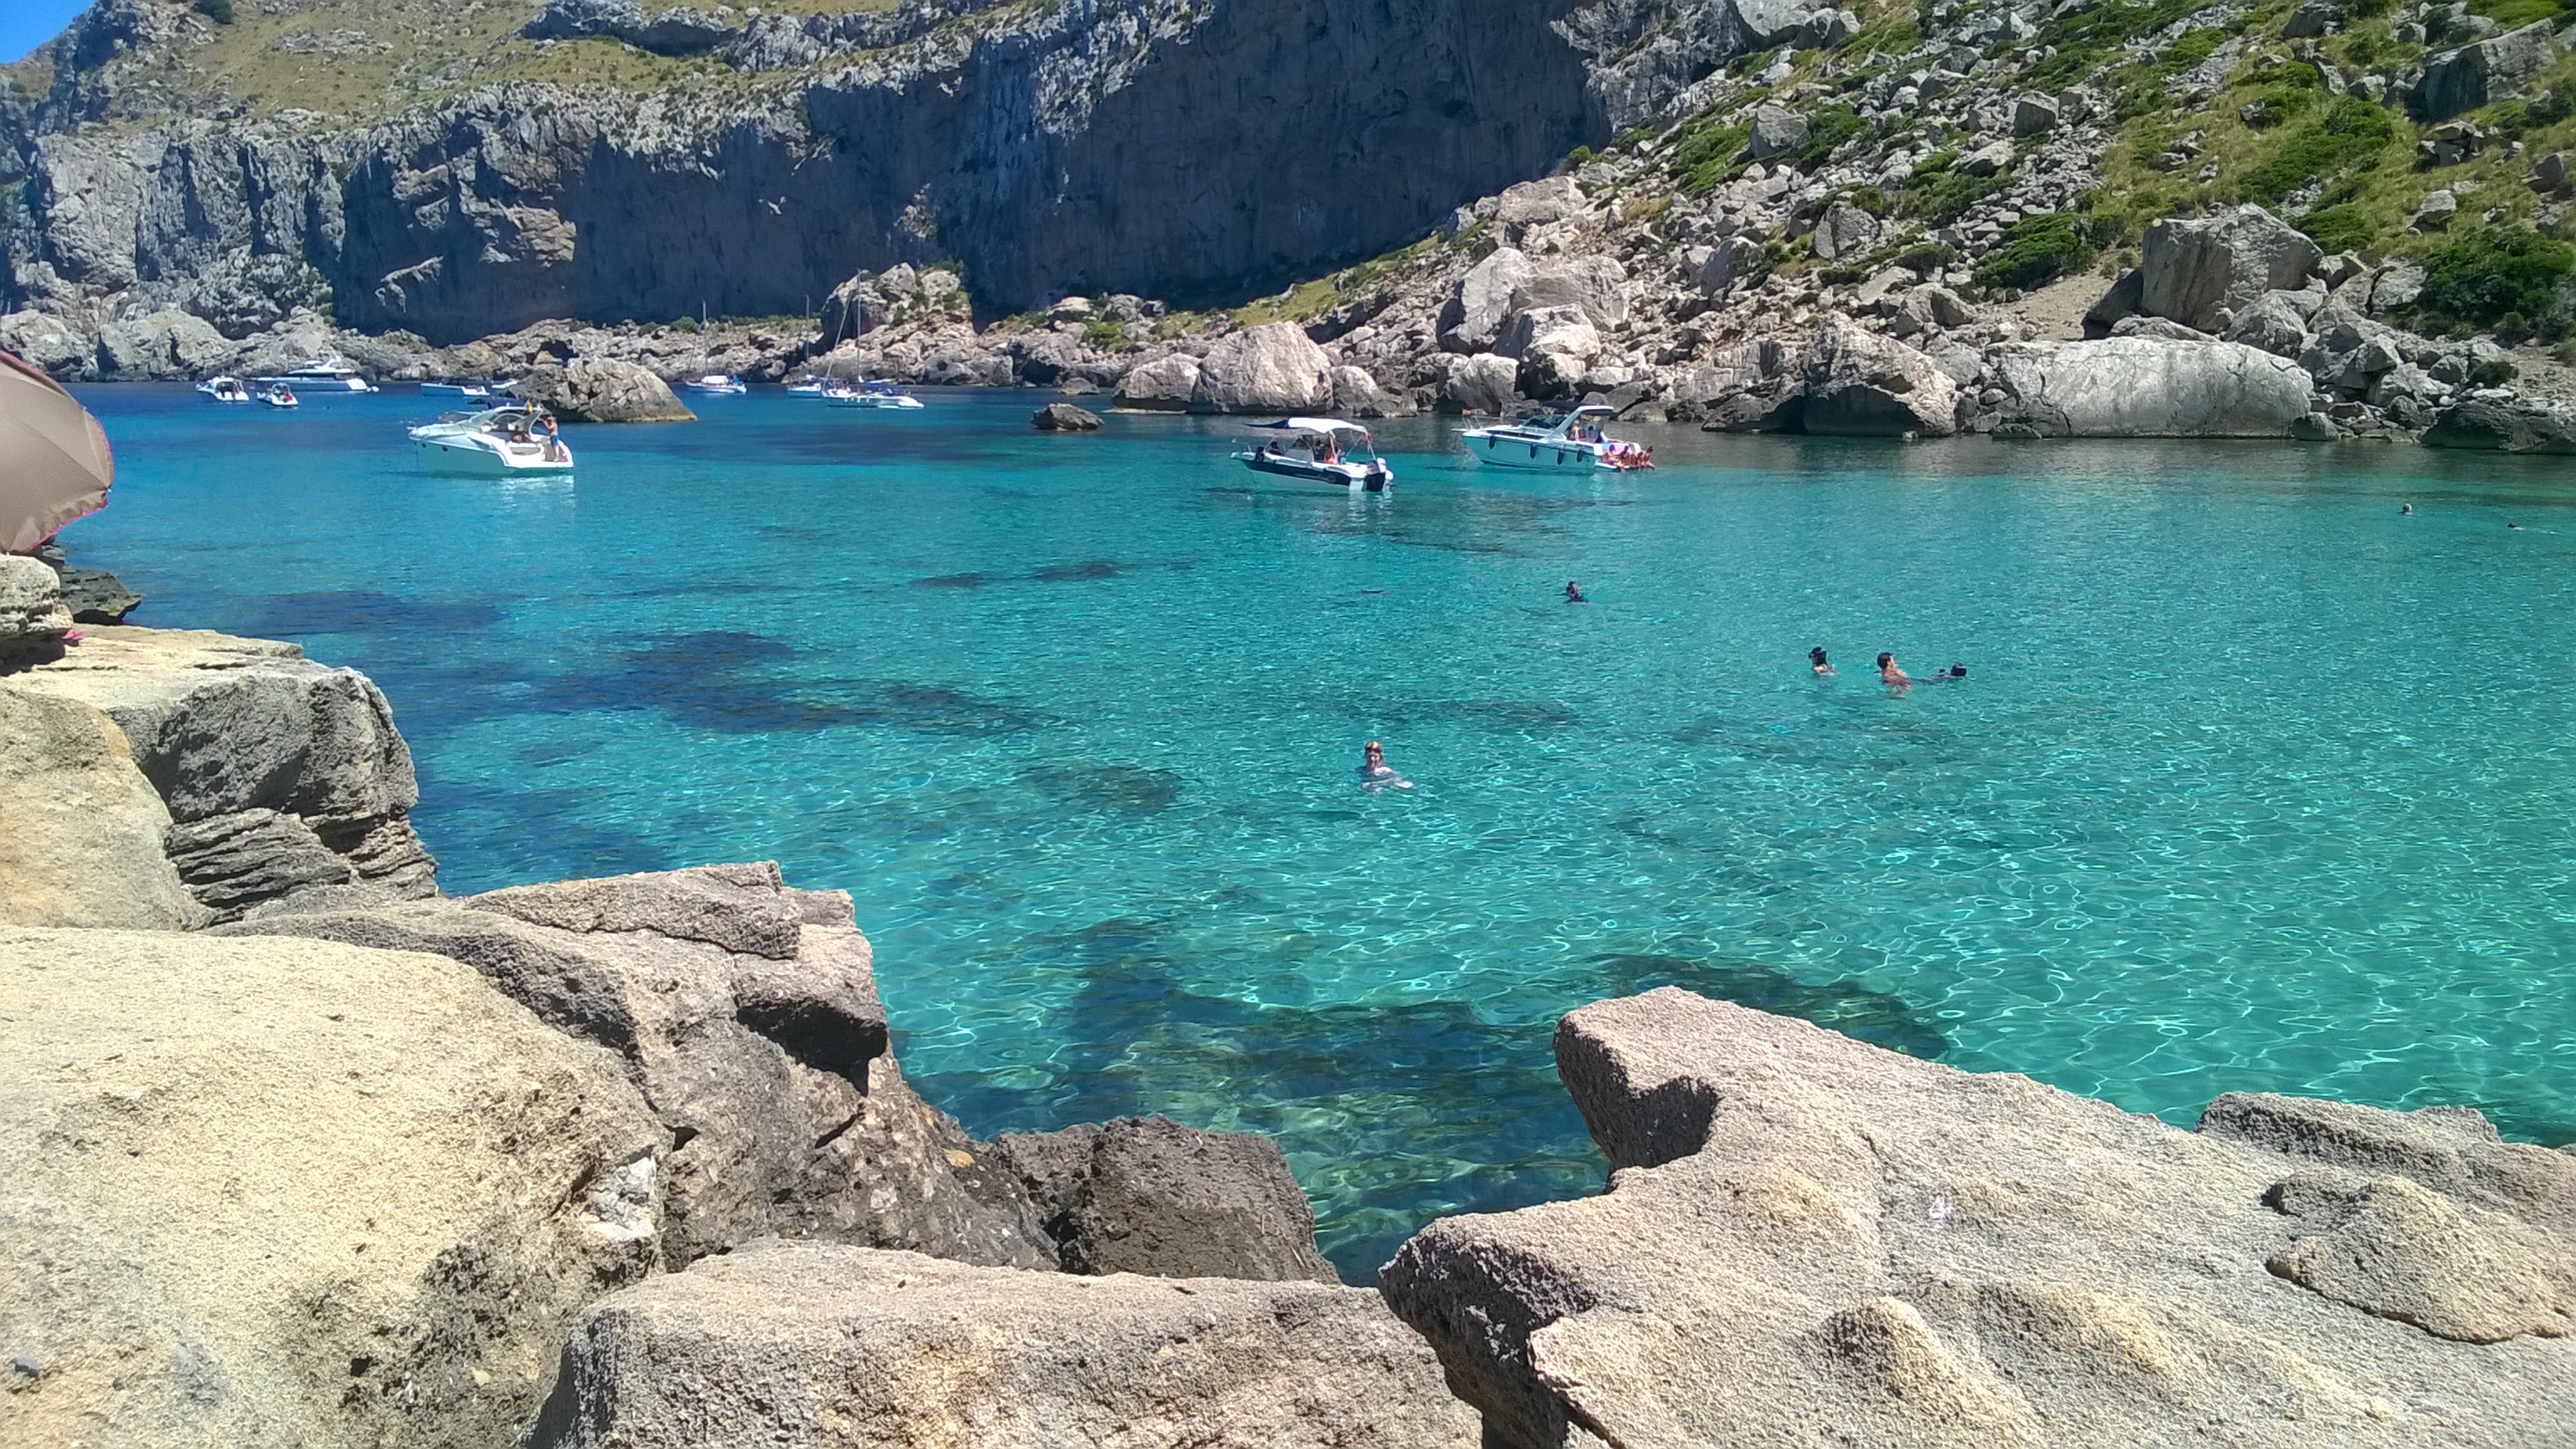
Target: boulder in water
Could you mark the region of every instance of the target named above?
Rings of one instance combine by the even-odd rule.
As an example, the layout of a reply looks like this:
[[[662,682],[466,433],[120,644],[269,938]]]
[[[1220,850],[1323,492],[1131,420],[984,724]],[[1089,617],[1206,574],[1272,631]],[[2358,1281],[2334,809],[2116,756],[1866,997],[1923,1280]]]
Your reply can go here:
[[[514,385],[513,391],[528,402],[546,408],[564,423],[623,423],[696,421],[696,415],[679,401],[661,377],[636,364],[610,358],[584,357],[561,366],[539,366]]]

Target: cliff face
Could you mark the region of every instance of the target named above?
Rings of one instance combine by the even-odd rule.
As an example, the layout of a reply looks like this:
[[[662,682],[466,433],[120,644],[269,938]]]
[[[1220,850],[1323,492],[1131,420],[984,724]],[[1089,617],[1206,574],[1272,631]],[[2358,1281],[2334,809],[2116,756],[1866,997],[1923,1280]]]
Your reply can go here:
[[[294,110],[254,114],[140,78],[150,55],[199,43],[203,23],[154,0],[109,0],[57,43],[43,98],[14,97],[0,114],[19,184],[0,211],[7,259],[0,304],[69,313],[111,297],[120,309],[179,307],[238,337],[326,298],[342,325],[459,340],[553,316],[603,320],[796,313],[856,271],[955,258],[981,307],[1015,312],[1072,292],[1123,291],[1187,299],[1246,293],[1412,241],[1455,205],[1544,169],[1573,146],[1606,138],[1609,115],[1563,25],[1573,0],[1439,0],[1083,0],[964,16],[891,50],[838,53],[834,69],[719,74],[715,83],[651,90],[548,81],[493,84],[357,129]],[[618,40],[553,41],[604,66]]]

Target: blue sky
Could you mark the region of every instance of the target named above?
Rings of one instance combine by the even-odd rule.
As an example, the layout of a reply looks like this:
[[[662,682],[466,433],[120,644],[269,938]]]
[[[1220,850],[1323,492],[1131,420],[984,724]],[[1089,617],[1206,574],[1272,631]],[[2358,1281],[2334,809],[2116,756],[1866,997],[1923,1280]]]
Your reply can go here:
[[[75,15],[87,7],[89,0],[0,0],[0,63],[15,62],[59,33]]]

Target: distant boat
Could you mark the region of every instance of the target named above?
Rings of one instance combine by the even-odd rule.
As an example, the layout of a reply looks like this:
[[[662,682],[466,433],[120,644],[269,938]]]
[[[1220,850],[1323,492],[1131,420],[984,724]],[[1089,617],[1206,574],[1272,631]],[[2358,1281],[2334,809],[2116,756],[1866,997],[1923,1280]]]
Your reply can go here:
[[[378,390],[337,354],[327,353],[306,364],[278,375],[252,378],[252,384],[263,387],[278,386],[303,389],[318,394],[345,393],[370,393]]]
[[[408,430],[423,460],[435,470],[488,476],[570,472],[574,464],[570,449],[555,435],[553,418],[544,411],[522,405],[443,415],[437,422]]]
[[[916,409],[924,406],[921,401],[886,381],[863,381],[853,386],[826,387],[823,393],[826,401],[835,406],[887,409]]]
[[[1384,492],[1393,482],[1392,468],[1375,453],[1372,435],[1359,425],[1339,419],[1292,417],[1274,423],[1252,424],[1253,429],[1266,435],[1256,447],[1231,455],[1255,472],[1368,492]]]
[[[747,392],[747,386],[738,376],[709,373],[685,383],[690,390],[711,394],[742,394]]]
[[[790,381],[786,387],[788,393],[798,395],[820,396],[826,393],[827,385],[823,379],[807,377]]]
[[[1651,451],[1637,444],[1608,438],[1599,426],[1614,414],[1607,405],[1583,405],[1563,414],[1545,413],[1521,421],[1468,430],[1460,435],[1473,456],[1491,465],[1522,470],[1589,473],[1598,468],[1624,470],[1652,467]]]
[[[218,403],[248,403],[253,401],[253,394],[237,377],[221,376],[208,379],[198,384],[196,390]]]
[[[282,382],[272,382],[260,396],[260,400],[272,408],[293,409],[300,405],[297,395]]]
[[[453,395],[468,399],[485,399],[491,396],[491,384],[476,382],[423,382],[419,388],[424,395]]]

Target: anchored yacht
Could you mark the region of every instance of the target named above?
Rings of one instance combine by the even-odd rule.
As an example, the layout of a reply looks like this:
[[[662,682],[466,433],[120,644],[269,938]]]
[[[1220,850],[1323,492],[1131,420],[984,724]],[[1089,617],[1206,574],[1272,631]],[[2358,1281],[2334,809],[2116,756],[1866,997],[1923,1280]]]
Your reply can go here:
[[[1581,405],[1564,414],[1542,413],[1521,421],[1468,430],[1461,435],[1470,452],[1484,463],[1509,468],[1557,472],[1590,472],[1597,468],[1628,470],[1652,466],[1651,451],[1637,444],[1608,438],[1601,427],[1614,413],[1607,405]]]
[[[370,393],[378,390],[359,374],[357,370],[336,354],[325,354],[315,360],[281,374],[254,378],[252,384],[263,387],[281,386],[319,395],[338,393]]]
[[[1348,421],[1326,418],[1293,417],[1270,423],[1248,425],[1264,438],[1252,448],[1231,455],[1253,471],[1303,481],[1373,492],[1384,492],[1393,482],[1392,468],[1374,451],[1373,438],[1366,429]]]
[[[443,415],[437,422],[408,430],[425,463],[436,470],[489,476],[569,472],[574,466],[571,450],[556,436],[554,419],[544,410],[522,405]]]

